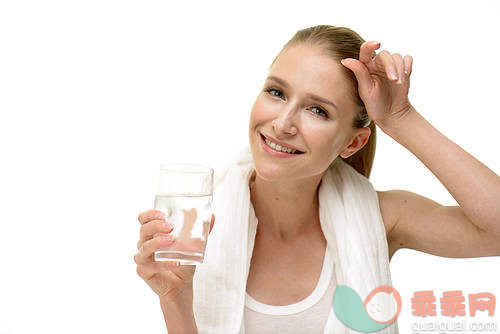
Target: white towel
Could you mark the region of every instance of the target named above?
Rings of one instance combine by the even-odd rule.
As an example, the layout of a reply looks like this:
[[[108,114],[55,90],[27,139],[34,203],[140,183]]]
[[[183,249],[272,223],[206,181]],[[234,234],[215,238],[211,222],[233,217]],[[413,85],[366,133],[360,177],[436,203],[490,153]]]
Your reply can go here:
[[[216,221],[207,242],[203,264],[197,265],[194,277],[194,316],[200,334],[245,333],[244,316],[244,307],[246,287],[257,227],[257,223],[250,223],[250,197],[249,180],[254,169],[250,148],[247,147],[237,154],[236,159],[220,172],[216,170],[213,201],[213,208]],[[319,188],[319,210],[320,224],[335,263],[335,272],[338,285],[346,285],[354,289],[363,300],[372,290],[381,285],[392,286],[388,255],[388,249],[385,230],[380,211],[377,194],[369,180],[338,157],[324,175]],[[332,334],[343,333],[360,333],[349,328],[340,321],[331,308],[327,321],[324,333]],[[398,334],[397,321],[377,333],[386,334]]]

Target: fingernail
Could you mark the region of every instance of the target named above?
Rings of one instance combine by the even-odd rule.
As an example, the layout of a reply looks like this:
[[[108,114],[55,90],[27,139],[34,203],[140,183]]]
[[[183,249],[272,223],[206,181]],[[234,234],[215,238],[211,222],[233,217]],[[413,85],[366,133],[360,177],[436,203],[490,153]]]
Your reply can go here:
[[[166,218],[165,217],[165,214],[163,212],[159,211],[155,213],[155,218],[162,219]]]
[[[164,229],[170,229],[172,226],[172,224],[170,223],[163,223],[162,226]]]
[[[393,80],[399,79],[398,78],[397,74],[393,71],[389,72],[391,73],[391,76]]]
[[[343,66],[344,64],[344,59],[343,59],[340,61]]]
[[[166,235],[168,236],[164,236],[162,237],[164,242],[171,242],[173,240],[173,236],[171,235]]]

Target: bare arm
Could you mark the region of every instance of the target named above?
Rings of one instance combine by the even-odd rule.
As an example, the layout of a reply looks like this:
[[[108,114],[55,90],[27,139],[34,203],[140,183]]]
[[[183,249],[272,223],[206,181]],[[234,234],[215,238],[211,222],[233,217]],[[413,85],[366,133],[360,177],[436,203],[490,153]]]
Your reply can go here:
[[[380,43],[373,41],[361,44],[359,59],[349,58],[343,59],[341,64],[353,72],[358,82],[358,92],[365,105],[368,116],[387,134],[414,154],[441,182],[460,206],[443,206],[425,197],[409,192],[397,190],[379,193],[381,210],[390,209],[384,214],[389,226],[388,239],[393,251],[398,247],[407,247],[438,255],[452,257],[500,256],[500,177],[491,170],[437,130],[413,108],[408,99],[413,60],[413,56],[396,53],[391,55],[387,50],[383,50],[373,58],[374,51],[380,47]],[[357,135],[365,133],[361,131]]]
[[[382,130],[409,150],[436,176],[454,198],[463,210],[465,215],[478,227],[482,230],[487,231],[500,235],[500,177],[486,166],[438,131],[413,108],[412,112],[408,113],[406,117]]]
[[[417,194],[403,190],[390,190],[377,193],[385,204],[385,210],[398,218],[389,227],[388,237],[390,258],[398,249],[408,248],[439,256],[455,258],[464,258],[494,256],[500,256],[500,242],[498,236],[480,229],[468,219],[460,206],[443,206],[432,200]]]
[[[193,309],[193,291],[191,290],[186,293],[189,294],[175,300],[168,300],[160,298],[160,303],[166,324],[168,333],[173,334],[181,333],[184,334],[198,334],[198,330],[195,321]]]
[[[406,116],[382,128],[383,131],[412,152],[441,182],[460,206],[443,206],[427,198],[410,192],[395,190],[385,193],[391,199],[392,207],[397,213],[397,221],[388,236],[396,248],[406,247],[437,255],[449,257],[463,257],[496,256],[500,255],[500,177],[491,170],[437,130],[413,108]]]

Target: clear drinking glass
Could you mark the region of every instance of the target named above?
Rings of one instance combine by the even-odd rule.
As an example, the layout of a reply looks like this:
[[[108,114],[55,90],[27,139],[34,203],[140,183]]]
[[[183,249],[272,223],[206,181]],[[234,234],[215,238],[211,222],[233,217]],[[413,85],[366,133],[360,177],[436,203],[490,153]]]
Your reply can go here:
[[[155,261],[179,261],[181,265],[194,265],[203,263],[205,249],[210,227],[212,211],[213,179],[214,172],[212,168],[193,164],[169,163],[160,165],[159,187],[155,199],[154,208],[166,213],[166,220],[175,226],[170,234],[174,235],[174,242],[164,248],[155,251],[154,257]]]

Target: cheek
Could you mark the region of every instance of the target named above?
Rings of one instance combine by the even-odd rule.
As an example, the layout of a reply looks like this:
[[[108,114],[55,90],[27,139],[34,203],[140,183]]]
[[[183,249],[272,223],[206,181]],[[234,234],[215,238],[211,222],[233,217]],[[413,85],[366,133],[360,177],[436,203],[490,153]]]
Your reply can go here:
[[[315,148],[325,153],[329,152],[333,152],[337,150],[342,144],[342,139],[343,133],[342,133],[340,124],[336,121],[332,120],[329,124],[317,122],[309,121],[303,129],[304,138],[307,138],[308,144]]]
[[[310,133],[309,139],[308,141],[312,150],[316,152],[316,157],[317,161],[321,161],[321,165],[327,165],[332,162],[334,158],[338,155],[342,148],[342,144],[343,144],[341,136],[336,129],[330,129],[327,131],[319,131]]]
[[[269,120],[272,113],[270,112],[269,107],[268,108],[259,96],[255,102],[252,108],[250,116],[250,123],[254,125],[265,122],[265,121]]]

